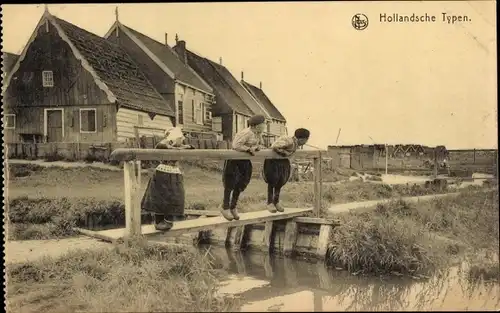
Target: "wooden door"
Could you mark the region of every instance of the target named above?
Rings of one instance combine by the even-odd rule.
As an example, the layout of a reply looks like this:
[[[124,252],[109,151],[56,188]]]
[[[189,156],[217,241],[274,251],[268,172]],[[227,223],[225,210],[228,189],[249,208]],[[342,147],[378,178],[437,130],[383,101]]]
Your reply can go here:
[[[351,149],[350,162],[351,169],[355,169],[358,170],[362,169],[362,166],[361,153],[360,149],[356,147],[356,148]]]
[[[47,142],[62,142],[63,140],[63,115],[61,110],[50,110],[48,111],[47,112]]]

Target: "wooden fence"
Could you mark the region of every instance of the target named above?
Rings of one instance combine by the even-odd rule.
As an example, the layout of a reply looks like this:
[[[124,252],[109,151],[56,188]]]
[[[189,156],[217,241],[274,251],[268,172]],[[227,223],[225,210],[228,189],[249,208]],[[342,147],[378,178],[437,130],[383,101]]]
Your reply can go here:
[[[336,148],[338,147],[329,147],[328,155],[332,157],[331,167],[332,169],[340,167],[349,168],[357,170],[383,170],[391,172],[398,171],[429,171],[436,167],[435,163],[442,164],[446,158],[448,166],[453,170],[461,170],[465,168],[472,170],[476,170],[490,172],[496,172],[498,155],[498,150],[493,149],[446,150],[434,148],[430,151],[428,147],[424,154],[411,153],[406,156],[395,156],[392,154],[383,153],[370,147],[366,147],[366,151],[354,151],[348,147]]]
[[[119,148],[153,148],[162,139],[157,137],[141,137],[139,141],[133,140],[121,143],[102,143],[98,144],[88,143],[65,142],[43,143],[7,143],[6,145],[8,158],[28,159],[45,159],[49,161],[63,160],[70,161],[83,161],[81,160],[108,162],[112,151]],[[229,149],[232,143],[228,141],[219,141],[211,139],[186,139],[187,143],[192,145],[197,149]]]
[[[144,149],[134,149],[120,148],[113,151],[110,156],[111,160],[120,161],[124,161],[124,196],[126,225],[125,228],[125,237],[137,236],[141,234],[141,216],[140,197],[139,192],[141,184],[141,161],[158,161],[169,160],[186,161],[204,159],[220,160],[237,159],[261,160],[268,159],[282,159],[282,157],[270,150],[263,150],[258,152],[253,156],[232,150],[211,150],[207,149],[199,150],[166,150]],[[313,159],[314,173],[314,212],[318,218],[321,206],[322,190],[322,171],[321,167],[322,159],[322,155],[327,151],[313,151],[299,150],[292,158]]]

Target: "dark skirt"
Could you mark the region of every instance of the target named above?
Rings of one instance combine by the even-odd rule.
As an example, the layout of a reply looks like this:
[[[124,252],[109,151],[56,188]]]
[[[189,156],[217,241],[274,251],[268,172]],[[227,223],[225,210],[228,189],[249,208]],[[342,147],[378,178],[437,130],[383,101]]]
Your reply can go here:
[[[291,174],[291,164],[289,159],[265,159],[263,167],[263,177],[265,182],[272,187],[279,188],[283,187],[287,183],[290,178]]]
[[[141,207],[144,211],[152,213],[161,214],[168,216],[184,216],[185,193],[182,174],[168,173],[156,170],[149,182],[141,203]]]
[[[250,182],[252,175],[253,168],[250,160],[226,160],[224,165],[223,176],[223,184],[225,189],[244,191],[247,187]]]

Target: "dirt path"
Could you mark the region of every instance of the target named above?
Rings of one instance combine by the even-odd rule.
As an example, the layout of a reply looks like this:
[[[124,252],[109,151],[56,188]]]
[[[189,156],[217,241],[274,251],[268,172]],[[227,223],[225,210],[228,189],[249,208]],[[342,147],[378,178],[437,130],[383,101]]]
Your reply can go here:
[[[114,171],[120,171],[123,170],[116,166],[114,166],[100,162],[87,163],[81,162],[67,162],[61,161],[47,162],[43,160],[32,160],[12,159],[8,159],[6,163],[15,164],[31,164],[48,167],[56,167],[71,168],[86,167],[90,167],[104,169]]]
[[[400,198],[391,198],[389,199],[372,200],[366,201],[354,202],[338,204],[333,205],[328,209],[331,214],[335,214],[348,212],[352,210],[361,210],[373,208],[379,204],[387,203],[394,200]],[[457,196],[461,193],[456,192],[455,193],[435,194],[431,195],[408,197],[401,197],[400,199],[404,201],[412,203],[416,203],[422,201],[427,201],[440,198],[451,196]]]
[[[14,241],[9,241],[5,242],[5,253],[6,255],[5,260],[6,264],[21,263],[27,261],[33,261],[44,256],[55,257],[61,256],[70,251],[81,249],[90,249],[113,248],[110,244],[86,237],[81,236],[72,238],[48,240],[36,240]]]

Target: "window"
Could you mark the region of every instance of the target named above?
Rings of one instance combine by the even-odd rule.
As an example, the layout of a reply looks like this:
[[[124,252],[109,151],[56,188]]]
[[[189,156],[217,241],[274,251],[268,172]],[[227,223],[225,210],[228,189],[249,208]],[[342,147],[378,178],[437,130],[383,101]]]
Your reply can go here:
[[[90,109],[84,108],[86,109],[80,109],[80,132],[83,133],[93,133],[97,132],[97,118],[96,109],[92,108]]]
[[[222,132],[222,118],[220,117],[214,117],[212,120],[212,130],[218,132]]]
[[[204,103],[200,102],[199,102],[196,108],[196,123],[200,125],[203,125],[204,123]]]
[[[43,71],[42,74],[42,79],[43,87],[52,87],[54,86],[53,73],[52,71]]]
[[[178,110],[177,115],[178,113],[178,124],[182,125],[183,123],[184,125],[183,108],[183,101],[178,101],[177,110]]]
[[[140,115],[139,113],[138,118],[138,126],[140,126],[144,125],[143,119],[143,115]]]
[[[237,120],[238,118],[237,125],[237,131],[240,131],[247,127],[247,122],[246,117],[241,115],[238,115]]]
[[[193,98],[192,103],[192,122],[196,122],[197,120],[197,112],[195,104],[195,100]]]
[[[212,112],[204,106],[204,111],[205,121],[209,121],[212,120]]]
[[[7,129],[15,129],[15,114],[5,114],[4,117],[4,128]]]

